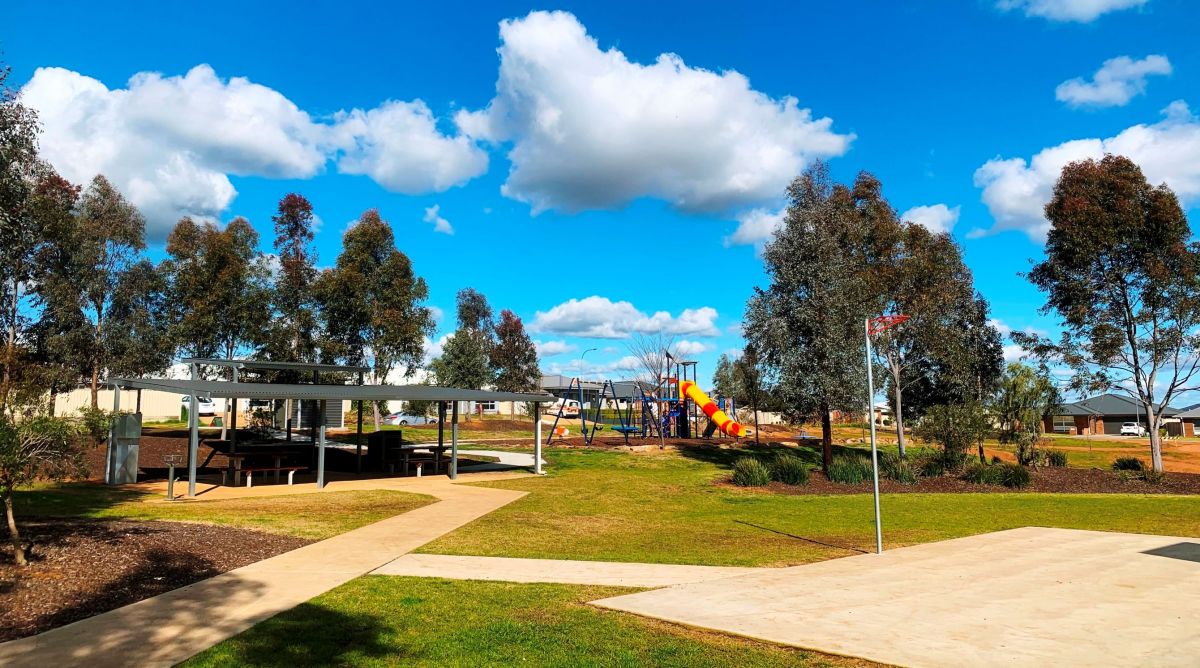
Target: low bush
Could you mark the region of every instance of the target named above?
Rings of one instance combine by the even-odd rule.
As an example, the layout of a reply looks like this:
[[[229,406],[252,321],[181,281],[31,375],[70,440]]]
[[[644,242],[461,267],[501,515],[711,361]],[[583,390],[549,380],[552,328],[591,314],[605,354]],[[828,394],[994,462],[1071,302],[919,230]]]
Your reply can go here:
[[[1165,481],[1166,476],[1164,472],[1156,471],[1152,469],[1147,469],[1141,473],[1142,480],[1151,484],[1160,484]]]
[[[1030,483],[1031,477],[1028,469],[1017,464],[1003,463],[986,465],[977,463],[969,466],[963,472],[962,479],[973,484],[985,484],[1003,486],[1015,489],[1025,488]]]
[[[1143,461],[1135,457],[1119,457],[1112,463],[1112,469],[1116,471],[1145,471],[1146,467]]]
[[[808,483],[809,477],[808,465],[801,459],[794,455],[785,453],[778,456],[771,468],[771,473],[774,480],[791,485],[804,485]]]
[[[771,471],[765,464],[756,458],[750,457],[743,457],[734,462],[733,469],[732,482],[737,485],[747,487],[767,486],[771,478]]]
[[[886,452],[879,454],[879,462],[881,475],[902,484],[916,484],[918,480],[918,473],[912,464],[908,461],[900,458],[897,454]]]
[[[923,455],[915,459],[912,466],[922,477],[937,477],[961,470],[966,461],[966,455],[956,451],[939,449]]]
[[[1066,467],[1068,464],[1068,456],[1066,452],[1062,450],[1050,449],[1044,450],[1044,464],[1049,467]]]
[[[829,479],[833,482],[844,484],[858,484],[872,477],[871,467],[869,462],[860,457],[845,455],[839,455],[834,457],[829,467],[828,474]]]

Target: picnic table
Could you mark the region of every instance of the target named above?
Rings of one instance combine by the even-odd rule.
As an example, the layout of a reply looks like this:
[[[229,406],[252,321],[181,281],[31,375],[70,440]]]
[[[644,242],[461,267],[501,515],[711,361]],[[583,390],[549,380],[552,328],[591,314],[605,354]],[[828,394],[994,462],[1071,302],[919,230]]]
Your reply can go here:
[[[403,444],[385,446],[383,458],[385,465],[389,466],[389,470],[394,473],[394,465],[398,462],[390,455],[399,454],[399,460],[403,467],[403,474],[407,476],[411,462],[417,462],[432,461],[434,465],[434,474],[438,473],[441,467],[444,453],[451,446],[434,444]],[[417,452],[422,450],[430,451],[432,458],[421,458],[412,456]]]
[[[204,442],[213,450],[205,461],[205,465],[218,453],[226,457],[229,463],[222,471],[222,485],[226,484],[231,473],[234,486],[240,486],[243,471],[275,472],[275,482],[279,483],[283,470],[289,470],[289,482],[296,471],[307,467],[286,467],[282,464],[285,458],[303,454],[302,451],[290,448],[271,447],[271,443],[278,443],[278,441],[260,441],[256,443],[239,443],[240,448],[237,452],[230,451],[230,442],[213,438]],[[268,458],[272,461],[272,466],[247,466],[247,460]]]

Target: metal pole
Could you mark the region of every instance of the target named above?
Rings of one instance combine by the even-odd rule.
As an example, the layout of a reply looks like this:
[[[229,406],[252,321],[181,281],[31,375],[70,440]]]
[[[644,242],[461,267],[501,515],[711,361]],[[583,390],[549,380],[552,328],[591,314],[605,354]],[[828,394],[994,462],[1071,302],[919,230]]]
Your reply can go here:
[[[230,416],[230,426],[231,430],[230,434],[231,452],[236,453],[237,443],[237,427],[238,397],[232,398],[232,408]],[[237,366],[232,367],[232,379],[235,384],[239,382],[239,371]]]
[[[363,402],[360,398],[358,402],[356,439],[356,473],[361,474],[362,470],[362,441],[363,419]],[[364,379],[363,372],[359,371],[359,386],[364,385]]]
[[[116,460],[118,453],[116,446],[116,421],[120,406],[120,386],[113,385],[114,394],[113,397],[113,416],[110,422],[109,439],[108,438],[107,450],[105,480],[106,484],[114,484],[116,476]]]
[[[325,413],[327,405],[327,400],[323,399],[318,403],[319,413],[317,420],[318,425],[316,429],[318,438],[318,474],[317,485],[319,489],[323,489],[325,485],[325,436],[326,430],[325,417]]]
[[[198,400],[194,389],[190,396],[189,413],[189,442],[188,465],[189,480],[187,498],[196,498],[196,482],[198,451]],[[191,366],[191,378],[195,381],[197,374],[197,368],[194,362]]]
[[[452,411],[452,424],[451,435],[452,453],[450,466],[449,477],[453,480],[457,478],[458,450],[458,427],[459,401],[454,401]]]
[[[590,444],[587,434],[587,428],[583,384],[583,366],[584,358],[588,352],[596,351],[596,348],[591,348],[582,352],[579,359],[579,375],[578,379],[579,385],[579,410],[581,422],[581,433],[584,439],[586,445]]]
[[[872,460],[874,511],[877,553],[881,554],[883,550],[880,505],[878,462],[875,425],[873,411],[873,374],[871,357],[870,318],[864,321],[864,329],[866,344],[866,363],[868,382],[868,421],[870,425],[870,436]]]
[[[534,473],[540,475],[543,473],[541,463],[542,453],[541,429],[542,425],[541,418],[540,403],[534,403],[535,436],[534,457]]]

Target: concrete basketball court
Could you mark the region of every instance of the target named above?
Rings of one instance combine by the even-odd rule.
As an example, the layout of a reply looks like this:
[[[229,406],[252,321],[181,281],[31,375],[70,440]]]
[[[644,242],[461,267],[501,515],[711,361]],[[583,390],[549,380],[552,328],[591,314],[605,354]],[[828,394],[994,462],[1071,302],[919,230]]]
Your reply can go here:
[[[597,606],[783,644],[903,666],[1200,666],[1200,539],[1043,528],[1024,528],[781,569],[770,569],[729,578],[687,584],[596,601]]]

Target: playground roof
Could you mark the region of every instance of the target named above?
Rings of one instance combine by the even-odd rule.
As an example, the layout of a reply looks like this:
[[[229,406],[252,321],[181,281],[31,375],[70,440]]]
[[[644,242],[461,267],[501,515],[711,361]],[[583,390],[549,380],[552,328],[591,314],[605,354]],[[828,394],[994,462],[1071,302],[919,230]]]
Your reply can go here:
[[[258,383],[181,379],[144,379],[112,378],[107,381],[109,386],[131,389],[146,389],[178,394],[225,398],[268,399],[283,399],[372,401],[385,400],[471,401],[517,401],[554,402],[557,398],[543,393],[514,393],[464,389],[422,385],[337,385]]]

